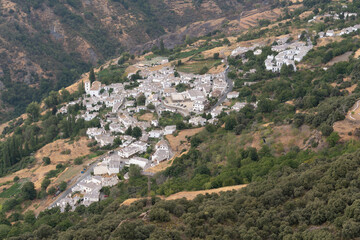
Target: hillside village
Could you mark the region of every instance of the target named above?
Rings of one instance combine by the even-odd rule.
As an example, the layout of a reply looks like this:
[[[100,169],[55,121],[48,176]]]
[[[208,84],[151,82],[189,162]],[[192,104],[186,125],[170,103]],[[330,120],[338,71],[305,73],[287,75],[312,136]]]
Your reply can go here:
[[[73,186],[65,198],[59,199],[55,206],[59,206],[63,212],[68,205],[74,210],[79,203],[87,206],[101,199],[101,188],[115,185],[120,181],[117,176],[122,169],[133,164],[138,166],[144,171],[172,158],[173,153],[165,136],[175,134],[177,130],[176,125],[160,126],[159,119],[163,113],[177,113],[183,116],[186,123],[192,126],[203,126],[209,123],[216,123],[217,117],[223,112],[239,111],[248,104],[257,107],[257,103],[251,103],[235,101],[231,106],[223,104],[238,98],[239,92],[231,90],[225,71],[217,74],[206,74],[202,75],[186,73],[178,73],[174,67],[165,66],[158,70],[152,71],[151,67],[168,63],[167,59],[161,59],[157,61],[136,63],[137,72],[127,75],[130,82],[135,78],[135,88],[128,82],[105,85],[98,81],[91,82],[88,80],[84,82],[85,95],[80,99],[69,103],[59,109],[58,114],[66,114],[69,106],[79,104],[83,109],[77,118],[82,118],[86,121],[90,121],[96,118],[100,118],[100,128],[88,128],[86,132],[87,136],[95,141],[102,147],[111,146],[117,141],[121,142],[118,148],[111,151],[93,167],[93,175],[86,177]],[[289,41],[289,37],[278,38],[270,49],[278,55],[269,55],[264,63],[266,70],[279,73],[283,64],[292,65],[296,72],[296,62],[300,62],[303,58],[313,47],[310,41],[305,42],[299,41]],[[247,51],[253,51],[254,55],[261,55],[263,45],[256,44],[251,47],[239,47],[232,51],[231,57],[243,56]],[[156,118],[149,121],[141,121],[137,117],[140,113],[146,111],[152,113]],[[129,129],[137,128],[142,133],[136,138],[128,134]],[[212,99],[216,99],[217,105],[209,105]],[[137,99],[143,97],[143,102],[139,104]],[[100,113],[105,109],[106,113],[100,117]],[[251,82],[245,82],[244,85],[251,85]],[[255,68],[248,73],[255,73]],[[123,178],[128,179],[127,173]],[[182,88],[178,88],[181,84]]]
[[[157,71],[151,71],[147,65],[138,64],[139,72],[128,75],[129,80],[135,74],[139,74],[138,87],[127,89],[127,84],[115,83],[107,86],[96,80],[92,83],[88,81],[84,82],[85,94],[82,99],[68,103],[59,110],[57,114],[66,114],[70,105],[82,105],[84,110],[77,117],[89,121],[99,117],[100,109],[109,109],[100,122],[101,127],[87,129],[86,133],[89,138],[94,140],[102,147],[111,146],[116,141],[121,141],[121,145],[116,150],[112,151],[93,168],[93,176],[88,176],[73,186],[70,193],[56,204],[64,211],[66,206],[70,205],[74,210],[79,203],[89,206],[92,202],[100,201],[100,191],[102,187],[116,185],[119,180],[117,175],[125,166],[136,165],[145,170],[171,158],[174,154],[164,136],[176,133],[176,125],[160,126],[158,118],[150,121],[140,121],[134,116],[142,111],[149,111],[159,117],[164,112],[178,113],[185,117],[192,126],[203,126],[208,122],[215,123],[217,117],[226,107],[221,105],[214,108],[209,107],[209,99],[216,98],[226,95],[230,99],[237,98],[238,92],[227,92],[228,88],[225,73],[200,75],[194,74],[176,74],[174,68],[165,67]],[[135,129],[140,129],[141,134],[138,138],[128,135],[128,128]],[[232,108],[226,111],[239,110],[248,103],[236,103]],[[180,84],[187,87],[186,91],[177,91],[176,86]],[[142,104],[137,104],[136,99],[142,96],[146,99]],[[151,157],[144,158],[144,153],[151,153]],[[207,119],[202,116],[205,112],[211,117]],[[125,180],[129,177],[125,175]]]
[[[126,76],[130,82],[106,85],[98,81],[91,82],[87,79],[84,83],[85,94],[82,98],[64,105],[57,114],[66,114],[69,106],[77,105],[82,106],[81,112],[77,117],[89,121],[96,118],[100,119],[100,128],[87,128],[86,135],[102,147],[113,146],[115,142],[120,143],[118,148],[110,152],[93,166],[93,174],[83,178],[71,188],[70,192],[53,206],[59,206],[63,212],[68,205],[74,210],[79,203],[88,206],[104,197],[101,193],[101,188],[114,186],[120,181],[117,175],[126,167],[137,165],[144,171],[172,158],[174,154],[165,137],[176,133],[177,129],[176,125],[160,125],[159,120],[164,113],[181,114],[184,118],[184,122],[194,127],[217,123],[217,117],[223,112],[239,111],[248,104],[258,107],[256,103],[233,101],[230,105],[226,104],[238,98],[240,92],[232,91],[232,82],[227,77],[228,65],[224,72],[213,74],[206,74],[202,75],[187,73],[179,73],[174,66],[169,66],[167,58],[156,58],[150,61],[145,61],[135,64],[137,71]],[[297,41],[288,36],[277,38],[271,46],[272,55],[268,55],[264,61],[265,69],[275,73],[280,72],[283,65],[292,66],[293,71],[297,71],[296,64],[302,61],[309,51],[314,48],[306,30],[304,36],[299,35]],[[245,54],[251,50],[255,56],[262,54],[263,44],[256,43],[249,47],[236,47],[229,56],[236,58],[241,57],[246,62]],[[331,30],[316,33],[319,38],[341,36],[355,32],[360,29],[360,24],[340,30]],[[148,121],[138,120],[139,113],[150,112],[156,117]],[[328,14],[323,16],[316,16],[308,22],[315,22],[326,17],[339,18],[338,14]],[[139,133],[138,137],[130,136],[129,130],[137,129]],[[356,16],[356,14],[346,12],[342,15],[346,18]],[[256,82],[245,82],[244,85],[250,86]],[[249,74],[255,73],[257,69],[250,69]],[[159,70],[151,70],[155,66],[160,66]],[[124,175],[125,180],[129,178],[128,174]],[[137,100],[142,97],[141,103]]]

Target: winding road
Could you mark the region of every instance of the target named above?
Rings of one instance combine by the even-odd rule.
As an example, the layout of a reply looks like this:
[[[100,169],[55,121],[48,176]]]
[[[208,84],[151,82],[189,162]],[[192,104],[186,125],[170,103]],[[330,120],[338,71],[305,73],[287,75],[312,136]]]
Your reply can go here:
[[[353,120],[357,120],[352,116],[352,112],[354,112],[359,108],[359,104],[360,100],[358,102],[357,100],[356,107],[349,113],[349,117]]]

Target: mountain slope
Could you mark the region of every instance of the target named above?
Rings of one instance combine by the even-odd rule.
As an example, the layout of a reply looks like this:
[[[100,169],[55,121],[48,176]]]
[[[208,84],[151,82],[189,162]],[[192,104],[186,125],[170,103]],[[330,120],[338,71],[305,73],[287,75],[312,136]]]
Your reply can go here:
[[[189,24],[202,21],[193,31],[187,29],[178,37],[171,35],[165,42],[165,47],[172,47],[176,44],[182,43],[186,36],[197,36],[201,34],[206,34],[220,28],[223,23],[238,17],[241,12],[258,7],[257,3],[261,3],[262,8],[270,5],[274,0],[258,0],[254,1],[232,0],[221,1],[217,0],[178,0],[174,1],[166,0],[90,0],[33,0],[29,1],[15,0],[3,0],[0,6],[0,89],[4,89],[1,108],[10,113],[2,113],[0,117],[4,119],[13,116],[10,112],[15,109],[15,116],[23,112],[26,105],[32,101],[38,101],[51,90],[68,86],[84,72],[89,70],[91,66],[117,55],[124,51],[136,51],[141,52],[152,47],[154,43],[150,43],[144,47],[141,45],[166,34],[173,33]],[[206,20],[220,19],[218,24],[211,26]],[[20,90],[23,94],[18,96]]]

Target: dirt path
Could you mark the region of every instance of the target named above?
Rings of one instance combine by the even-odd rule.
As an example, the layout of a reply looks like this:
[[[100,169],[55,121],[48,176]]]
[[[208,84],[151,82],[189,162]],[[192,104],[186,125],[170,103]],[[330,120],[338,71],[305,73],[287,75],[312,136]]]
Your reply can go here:
[[[214,189],[207,190],[193,191],[185,191],[174,194],[167,197],[161,196],[157,196],[164,200],[174,200],[178,199],[185,198],[188,200],[192,200],[198,195],[202,195],[215,193],[218,194],[222,192],[237,190],[239,190],[247,186],[247,184],[242,184],[244,185],[238,185],[225,187]],[[137,201],[142,199],[144,198],[132,198],[124,201],[121,205],[125,205],[128,206]]]
[[[335,122],[333,126],[334,130],[334,131],[338,132],[338,133],[341,138],[341,139],[346,141],[348,140],[357,139],[357,137],[353,135],[354,134],[349,135],[350,131],[352,134],[360,125],[360,101],[359,99],[349,111],[346,116],[345,120]]]

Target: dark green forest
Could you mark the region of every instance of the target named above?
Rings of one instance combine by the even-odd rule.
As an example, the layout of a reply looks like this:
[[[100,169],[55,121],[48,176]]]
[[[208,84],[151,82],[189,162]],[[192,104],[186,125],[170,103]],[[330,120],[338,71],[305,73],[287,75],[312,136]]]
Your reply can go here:
[[[109,199],[93,204],[87,208],[83,206],[78,207],[75,212],[68,212],[62,213],[56,208],[42,212],[36,219],[32,212],[27,212],[7,219],[3,214],[1,219],[0,236],[14,239],[98,239],[98,235],[103,239],[259,239],[352,239],[358,236],[360,231],[359,204],[360,185],[359,180],[360,155],[358,141],[325,150],[318,154],[314,154],[310,159],[294,168],[285,166],[267,175],[262,179],[251,184],[243,190],[195,197],[193,201],[182,199],[170,201],[163,201],[153,197],[151,208],[144,199],[129,206],[119,206],[123,198],[118,196],[125,185],[121,184],[112,190]],[[130,185],[140,181],[141,175],[132,174],[130,181]]]

